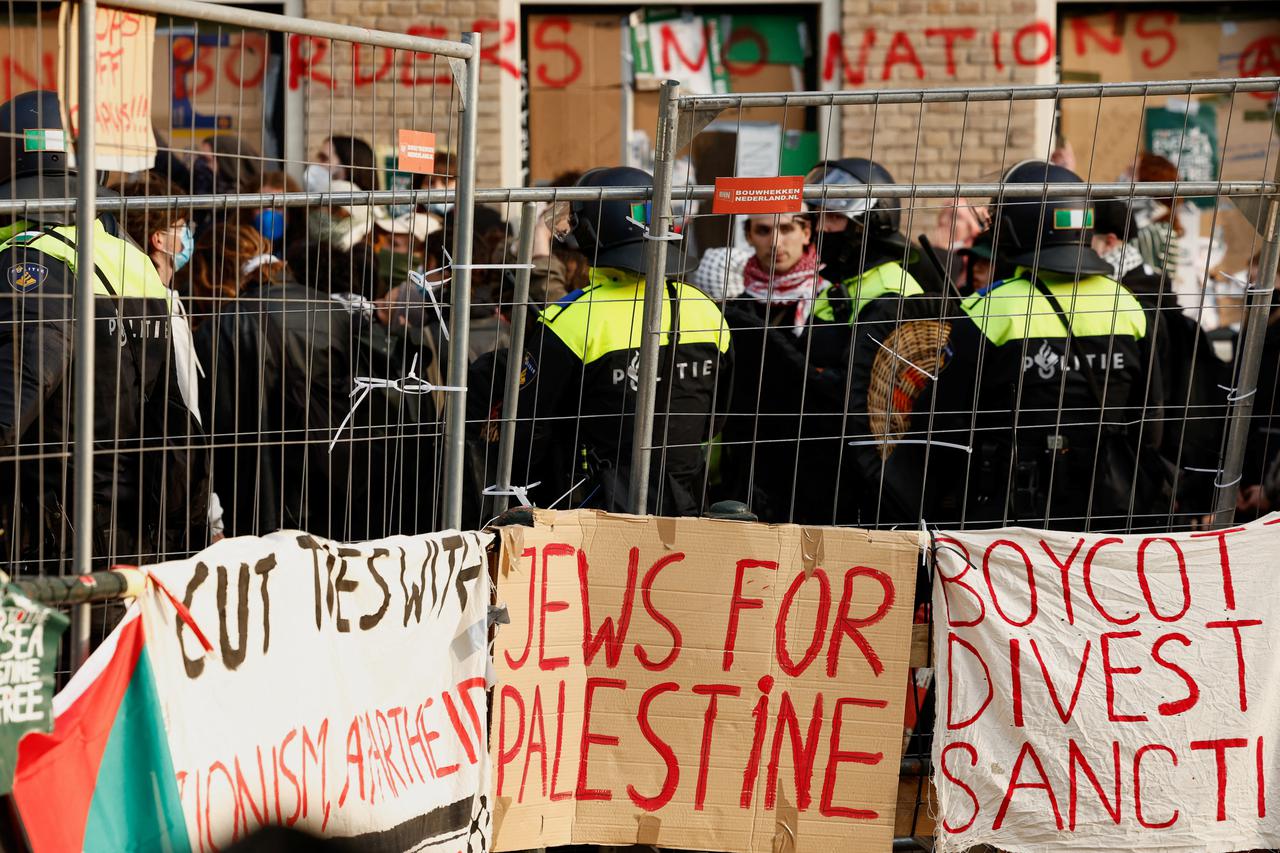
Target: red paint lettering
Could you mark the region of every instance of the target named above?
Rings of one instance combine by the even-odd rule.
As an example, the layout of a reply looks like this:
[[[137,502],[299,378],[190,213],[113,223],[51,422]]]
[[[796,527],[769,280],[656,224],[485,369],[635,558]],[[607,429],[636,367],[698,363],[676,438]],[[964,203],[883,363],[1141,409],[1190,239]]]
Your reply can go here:
[[[537,548],[530,547],[523,550],[520,558],[530,557],[530,574],[527,612],[529,616],[526,635],[526,644],[522,654],[517,660],[511,657],[510,651],[504,649],[504,656],[509,669],[518,670],[524,665],[530,655],[533,632],[533,621],[534,603],[537,573]]]
[[[1260,620],[1253,619],[1249,620],[1225,620],[1206,623],[1206,628],[1214,629],[1223,628],[1231,630],[1234,638],[1237,660],[1238,698],[1240,709],[1243,713],[1248,708],[1246,682],[1246,668],[1240,629],[1244,627],[1256,627],[1262,624]]]
[[[1087,595],[1097,611],[1108,621],[1118,625],[1126,625],[1137,621],[1140,615],[1136,612],[1125,618],[1119,618],[1109,613],[1095,594],[1091,580],[1093,559],[1103,547],[1113,544],[1122,544],[1123,540],[1117,537],[1107,537],[1096,542],[1086,554],[1083,569],[1083,582]]]
[[[1139,583],[1150,612],[1158,620],[1168,622],[1179,621],[1190,609],[1190,583],[1184,556],[1176,541],[1170,537],[1147,537],[1140,543],[1137,554],[1137,571]],[[1146,552],[1148,547],[1155,542],[1165,542],[1172,550],[1177,562],[1182,590],[1183,602],[1181,610],[1170,616],[1161,615],[1152,596],[1146,570]]]
[[[525,710],[523,700],[518,690],[510,685],[504,685],[501,689],[499,697],[499,731],[497,781],[497,795],[502,796],[505,766],[513,761],[519,753],[525,730]],[[507,698],[512,699],[518,715],[517,720],[519,726],[508,750],[507,746]],[[361,776],[361,797],[363,800],[363,776]],[[350,734],[348,739],[350,744]]]
[[[892,71],[895,65],[905,63],[911,66],[917,79],[923,79],[924,75],[923,67],[919,59],[907,33],[898,30],[894,35],[885,57],[881,79],[887,81],[891,79]]]
[[[1113,667],[1110,655],[1110,645],[1112,641],[1140,637],[1141,631],[1107,632],[1101,635],[1101,651],[1105,685],[1106,701],[1109,720],[1113,722],[1140,722],[1149,719],[1144,715],[1118,714],[1115,707],[1116,690],[1113,676],[1124,674],[1139,674],[1142,670],[1140,666],[1124,667]]]
[[[554,78],[548,74],[546,65],[540,63],[534,71],[536,77],[542,84],[555,88],[564,88],[576,81],[581,76],[583,65],[582,59],[574,47],[567,41],[551,39],[547,37],[548,31],[554,29],[566,34],[570,33],[571,25],[568,18],[545,18],[533,32],[533,44],[537,49],[545,51],[559,50],[564,53],[571,66],[570,70],[565,73],[563,77]]]
[[[813,770],[823,718],[823,698],[821,692],[816,695],[807,734],[801,741],[799,722],[788,691],[783,691],[778,714],[767,772],[765,809],[774,809],[776,804],[777,780],[783,735],[789,733],[791,746],[795,788],[797,799],[796,806],[801,811],[807,810],[811,802],[810,790]]]
[[[1056,555],[1045,540],[1040,540],[1039,544],[1044,552],[1059,570],[1063,595],[1065,613],[1068,624],[1074,625],[1074,615],[1070,589],[1069,574],[1070,568],[1084,543],[1084,538],[1078,538],[1075,545],[1064,562],[1059,560]]]
[[[329,40],[317,37],[305,37],[308,48],[304,56],[302,48],[304,37],[293,33],[289,38],[289,88],[296,91],[303,79],[317,83],[330,89],[335,88],[332,79],[326,74],[315,67],[324,59],[329,49]]]
[[[1056,796],[1044,770],[1042,763],[1034,747],[1029,743],[1023,743],[1012,770],[1010,781],[993,824],[993,830],[1000,829],[1014,794],[1018,789],[1042,790],[1046,793],[1054,815],[1056,827],[1060,832],[1063,828],[1063,822]],[[1029,756],[1040,778],[1038,782],[1020,782],[1023,762]]]
[[[883,761],[883,753],[840,750],[840,737],[842,725],[843,709],[847,706],[882,708],[888,706],[886,701],[846,697],[837,698],[834,708],[828,755],[819,812],[823,817],[841,817],[854,820],[876,820],[879,813],[870,809],[838,806],[833,803],[839,765],[849,763],[873,766]]]
[[[1032,563],[1026,552],[1016,542],[1002,539],[994,542],[987,548],[983,560],[983,574],[996,612],[1011,626],[1024,627],[1034,621],[1038,611],[1038,600]],[[1001,606],[991,575],[991,560],[993,552],[1002,545],[1017,552],[1024,564],[1029,603],[1027,616],[1024,620],[1018,621],[1010,617]]]
[[[682,647],[682,635],[677,626],[654,606],[652,599],[652,589],[660,572],[669,565],[683,560],[685,555],[681,552],[675,552],[658,559],[645,575],[641,582],[641,595],[645,610],[653,620],[665,629],[672,636],[672,648],[666,657],[656,662],[651,661],[645,649],[637,643],[635,647],[635,654],[642,667],[650,671],[664,671],[676,662]]]
[[[1082,57],[1089,50],[1085,40],[1091,40],[1103,51],[1109,54],[1118,55],[1123,47],[1123,38],[1119,35],[1121,18],[1119,12],[1113,12],[1108,15],[1110,21],[1109,34],[1105,34],[1094,28],[1087,17],[1076,17],[1070,18],[1070,25],[1074,39],[1075,54]]]
[[[1217,776],[1217,813],[1216,820],[1220,822],[1227,820],[1226,805],[1227,771],[1225,750],[1230,749],[1248,747],[1248,741],[1243,738],[1230,738],[1199,741],[1192,741],[1189,746],[1193,750],[1214,750]]]
[[[946,62],[946,72],[949,77],[956,77],[956,63],[954,53],[954,48],[957,41],[962,40],[971,40],[975,38],[976,30],[972,27],[960,27],[958,28],[926,28],[925,33],[926,39],[931,39],[940,35],[944,40],[944,47]]]
[[[539,612],[539,668],[545,672],[568,666],[569,658],[565,656],[545,658],[546,634],[546,619],[548,613],[567,610],[569,605],[567,601],[557,600],[548,601],[549,559],[554,556],[572,556],[577,550],[572,546],[565,544],[549,544],[543,547],[542,563],[541,594]]]
[[[823,68],[823,80],[830,83],[835,77],[835,70],[837,62],[841,66],[846,84],[850,86],[861,86],[865,81],[869,52],[876,42],[876,28],[866,28],[863,33],[856,63],[850,64],[844,50],[843,35],[838,32],[829,32],[827,40],[827,53]]]
[[[657,811],[670,801],[678,786],[680,774],[679,763],[671,747],[654,732],[649,720],[649,705],[665,692],[678,691],[679,687],[675,682],[665,682],[653,686],[644,692],[639,706],[637,720],[642,733],[666,764],[667,772],[662,788],[652,797],[641,795],[633,785],[627,785],[627,792],[633,803],[646,811]]]
[[[607,617],[602,621],[599,631],[593,635],[590,615],[589,570],[586,554],[582,550],[577,553],[578,573],[582,606],[583,632],[582,647],[585,664],[590,667],[603,644],[605,648],[607,668],[617,668],[631,619],[638,575],[639,549],[633,546],[629,553],[626,584],[624,588],[620,614],[615,632],[613,617]]]
[[[1171,12],[1147,12],[1137,16],[1135,32],[1138,37],[1144,39],[1162,39],[1165,43],[1165,51],[1157,56],[1149,47],[1143,47],[1140,57],[1145,67],[1152,69],[1164,66],[1174,55],[1178,48],[1178,43],[1173,27],[1178,18]],[[1149,25],[1154,21],[1163,21],[1163,29],[1152,29]]]
[[[627,683],[620,679],[589,677],[586,682],[583,704],[582,730],[577,785],[575,795],[578,801],[612,800],[612,793],[607,789],[592,789],[587,787],[589,751],[591,745],[616,746],[619,742],[618,736],[593,733],[590,728],[591,709],[596,688],[624,690]]]
[[[1158,744],[1148,744],[1139,748],[1134,754],[1134,787],[1135,815],[1139,824],[1144,828],[1155,829],[1167,828],[1175,823],[1179,816],[1179,811],[1175,809],[1171,817],[1167,820],[1159,823],[1148,822],[1143,814],[1142,802],[1141,769],[1143,756],[1149,751],[1159,751],[1167,753],[1170,757],[1174,767],[1178,766],[1177,754],[1169,747]]]
[[[803,573],[798,574],[784,595],[780,607],[775,632],[776,657],[783,671],[792,677],[800,677],[817,656],[820,651],[829,615],[831,600],[830,584],[826,574],[821,568],[815,568],[812,574],[819,581],[819,601],[810,643],[798,665],[794,662],[787,647],[786,628],[791,606],[800,589],[809,578]]]
[[[878,676],[883,672],[884,667],[877,653],[859,629],[877,625],[891,609],[895,599],[895,590],[891,577],[884,572],[870,567],[858,566],[848,570],[845,575],[842,595],[832,628],[828,653],[827,674],[829,678],[836,678],[841,646],[845,636],[849,637],[862,653],[874,675]],[[864,575],[877,582],[881,591],[879,603],[870,615],[862,618],[850,618],[849,611],[852,600],[854,579]]]
[[[709,696],[707,708],[704,714],[704,723],[701,743],[698,776],[696,787],[694,809],[698,811],[703,810],[706,796],[707,778],[712,742],[712,734],[717,714],[718,700],[720,696],[736,697],[740,695],[740,688],[733,685],[695,685],[692,689],[693,694]]]
[[[1166,642],[1177,641],[1185,647],[1192,645],[1190,639],[1179,633],[1162,635],[1154,644],[1152,650],[1152,656],[1156,663],[1177,675],[1182,679],[1187,689],[1187,696],[1177,701],[1164,702],[1158,705],[1158,711],[1163,716],[1170,716],[1179,714],[1191,709],[1197,703],[1200,693],[1196,682],[1184,669],[1162,657],[1161,650]]]
[[[1114,824],[1119,825],[1121,817],[1120,743],[1113,740],[1114,786],[1114,806],[1108,799],[1099,780],[1073,738],[1068,741],[1069,763],[1069,829],[1074,832],[1077,825],[1077,809],[1078,793],[1077,766],[1082,771],[1097,794],[1105,810],[1111,818]]]
[[[977,720],[991,703],[993,696],[993,689],[990,669],[979,652],[971,643],[954,633],[948,632],[948,703],[947,724],[949,731],[967,727]],[[987,684],[987,695],[979,708],[963,721],[954,721],[953,686],[955,682],[955,672],[953,666],[953,662],[955,655],[955,648],[957,644],[965,648],[977,659],[983,670]]]
[[[776,562],[750,559],[740,559],[736,566],[734,588],[731,604],[724,648],[722,666],[724,671],[729,671],[733,662],[739,623],[739,615],[742,610],[763,608],[763,599],[743,597],[743,583],[745,570],[749,568],[763,568],[775,572],[779,566]]]
[[[1014,35],[1012,43],[1015,61],[1020,65],[1027,66],[1043,65],[1051,61],[1055,52],[1055,41],[1052,26],[1046,21],[1036,21],[1019,29]],[[1029,58],[1023,53],[1023,45],[1026,38],[1043,37],[1044,46],[1040,54]]]
[[[1243,526],[1224,530],[1190,534],[1191,538],[1199,538],[1210,537],[1218,539],[1220,565],[1223,583],[1223,593],[1224,603],[1227,610],[1235,610],[1236,606],[1227,539],[1228,535],[1244,531]]]

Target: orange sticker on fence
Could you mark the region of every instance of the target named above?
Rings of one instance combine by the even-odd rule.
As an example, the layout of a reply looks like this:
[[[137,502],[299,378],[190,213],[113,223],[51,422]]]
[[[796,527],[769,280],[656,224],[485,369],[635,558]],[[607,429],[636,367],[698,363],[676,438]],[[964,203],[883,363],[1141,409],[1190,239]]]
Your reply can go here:
[[[434,133],[430,132],[402,129],[398,130],[398,171],[431,175],[434,171],[436,137]]]
[[[801,212],[803,207],[803,178],[799,176],[777,177],[724,177],[716,179],[713,204],[713,214],[776,214]]]

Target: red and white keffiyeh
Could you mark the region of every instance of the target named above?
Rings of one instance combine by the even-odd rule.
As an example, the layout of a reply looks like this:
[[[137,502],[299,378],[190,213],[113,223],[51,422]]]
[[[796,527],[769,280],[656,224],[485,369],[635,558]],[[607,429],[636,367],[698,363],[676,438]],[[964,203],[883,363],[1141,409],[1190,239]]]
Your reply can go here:
[[[771,272],[756,256],[752,256],[745,265],[743,271],[745,295],[768,304],[783,304],[796,303],[796,328],[801,329],[806,325],[815,297],[826,283],[819,274],[819,264],[816,250],[811,245],[792,268],[785,273]]]

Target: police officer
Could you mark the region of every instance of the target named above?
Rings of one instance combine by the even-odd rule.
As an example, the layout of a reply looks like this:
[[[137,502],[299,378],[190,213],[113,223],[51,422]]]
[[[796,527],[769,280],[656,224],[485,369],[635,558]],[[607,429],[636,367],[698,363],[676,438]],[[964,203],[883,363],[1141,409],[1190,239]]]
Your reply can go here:
[[[936,428],[940,436],[950,424],[949,443],[969,446],[969,454],[943,446],[937,448],[927,484],[941,499],[934,519],[983,525],[1020,524],[1068,529],[1114,530],[1130,526],[1130,519],[1170,511],[1170,468],[1160,455],[1162,388],[1149,318],[1132,292],[1113,278],[1116,271],[1091,248],[1096,210],[1082,189],[1030,200],[1006,199],[996,209],[996,243],[1001,256],[1014,265],[1014,273],[965,298],[952,324],[949,346],[952,356],[939,373]],[[1080,183],[1080,178],[1066,168],[1028,160],[1007,171],[1007,184]],[[965,477],[957,477],[949,459],[969,460]]]
[[[535,504],[546,506],[585,480],[564,503],[626,511],[642,336],[643,301],[647,286],[662,288],[662,328],[649,511],[665,515],[688,515],[701,513],[706,475],[706,444],[719,430],[728,404],[732,362],[729,331],[715,302],[692,286],[679,281],[645,282],[649,204],[625,201],[599,200],[556,203],[547,214],[556,236],[590,260],[589,282],[539,313],[526,338],[518,412],[517,483],[524,449],[529,455],[528,481],[542,483],[529,494]],[[581,176],[576,186],[596,188],[652,186],[652,176],[638,168],[596,168]],[[678,268],[679,251],[669,254],[668,276]]]
[[[814,216],[823,278],[833,284],[819,292],[814,309],[813,353],[818,364],[845,370],[855,330],[867,323],[896,319],[901,298],[925,293],[913,269],[919,257],[901,232],[901,203],[894,199],[857,197],[847,198],[824,197],[808,204]],[[845,189],[895,183],[885,167],[864,157],[821,162],[806,175],[805,183]]]
[[[899,200],[857,196],[844,198],[826,196],[810,202],[824,279],[833,283],[818,294],[812,316],[810,354],[814,369],[808,373],[806,408],[820,408],[825,414],[814,417],[806,413],[800,465],[807,472],[806,519],[814,522],[874,524],[885,519],[880,510],[884,495],[877,474],[882,459],[871,441],[867,398],[874,358],[885,338],[904,314],[906,298],[926,294],[917,274],[920,255],[901,232],[901,211]],[[821,162],[806,175],[806,183],[847,190],[895,183],[891,174],[881,165],[864,157]]]
[[[66,456],[78,416],[72,405],[73,320],[78,238],[81,227],[93,227],[95,285],[93,539],[95,563],[154,561],[204,547],[208,542],[206,513],[208,502],[207,456],[200,452],[201,431],[178,386],[170,330],[170,296],[149,256],[129,240],[109,213],[87,226],[64,212],[34,212],[0,220],[0,383],[0,503],[0,560],[21,571],[56,572],[71,555],[74,475]],[[55,92],[33,91],[19,95],[0,107],[0,199],[11,200],[66,197],[76,185]]]

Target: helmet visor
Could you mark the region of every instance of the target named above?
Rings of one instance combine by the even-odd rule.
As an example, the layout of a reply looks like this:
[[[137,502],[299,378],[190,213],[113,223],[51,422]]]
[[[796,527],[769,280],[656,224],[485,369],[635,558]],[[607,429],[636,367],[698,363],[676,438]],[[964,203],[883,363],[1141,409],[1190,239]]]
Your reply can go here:
[[[806,202],[810,210],[843,214],[852,217],[863,213],[873,206],[876,200],[865,195],[849,197],[831,198],[824,194],[822,197]],[[821,164],[812,169],[805,177],[805,184],[844,188],[865,187],[866,184],[850,173],[833,165]]]

